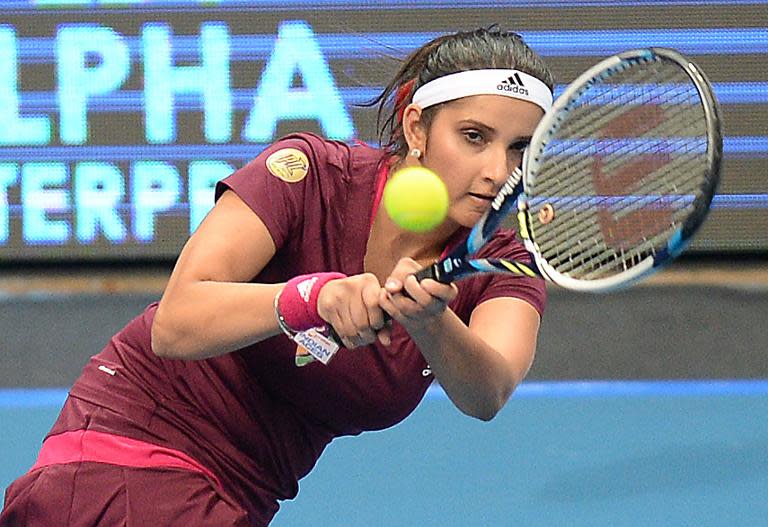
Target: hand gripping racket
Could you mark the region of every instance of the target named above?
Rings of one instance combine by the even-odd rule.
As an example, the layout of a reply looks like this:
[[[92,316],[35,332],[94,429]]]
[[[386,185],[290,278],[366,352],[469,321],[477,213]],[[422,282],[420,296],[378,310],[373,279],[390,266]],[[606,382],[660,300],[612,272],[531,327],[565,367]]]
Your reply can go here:
[[[523,158],[522,168],[515,170],[467,238],[448,255],[415,275],[420,280],[428,278],[447,283],[481,272],[510,273],[515,275],[538,276],[568,289],[593,292],[611,291],[639,281],[678,256],[705,219],[719,181],[722,152],[721,119],[712,87],[699,67],[672,49],[648,48],[627,51],[607,58],[583,73],[565,89],[538,125]],[[518,235],[531,257],[531,263],[498,259],[476,259],[472,257],[493,235],[507,217],[516,212]],[[332,330],[330,338],[340,342]]]

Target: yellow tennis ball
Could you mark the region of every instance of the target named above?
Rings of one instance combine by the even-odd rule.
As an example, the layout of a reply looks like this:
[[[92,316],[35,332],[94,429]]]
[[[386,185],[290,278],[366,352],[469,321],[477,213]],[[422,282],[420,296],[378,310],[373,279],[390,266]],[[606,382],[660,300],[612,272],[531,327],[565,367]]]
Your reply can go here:
[[[449,202],[448,193],[444,183],[433,171],[424,167],[407,167],[396,172],[387,183],[384,190],[383,199],[385,209],[394,222],[402,228],[415,232],[425,232],[433,229],[443,222],[447,214]]]

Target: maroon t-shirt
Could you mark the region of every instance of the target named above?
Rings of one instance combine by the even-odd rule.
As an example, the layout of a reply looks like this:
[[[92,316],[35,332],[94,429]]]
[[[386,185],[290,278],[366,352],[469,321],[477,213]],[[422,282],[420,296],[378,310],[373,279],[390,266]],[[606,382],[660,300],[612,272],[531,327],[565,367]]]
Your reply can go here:
[[[292,499],[298,491],[298,481],[313,467],[324,448],[334,437],[390,427],[414,411],[433,379],[422,356],[401,326],[395,324],[389,348],[376,344],[357,350],[342,349],[327,366],[317,362],[299,368],[295,364],[296,345],[283,334],[219,357],[195,361],[160,359],[151,352],[150,330],[156,307],[155,303],[112,338],[104,350],[90,360],[70,394],[113,411],[88,424],[90,428],[128,436],[184,451],[216,474],[224,486],[250,513],[255,525],[265,525],[278,510],[278,500]],[[300,274],[335,270],[350,275],[361,273],[383,153],[363,144],[351,145],[324,140],[311,134],[296,134],[282,139],[218,185],[216,196],[231,188],[266,224],[278,249],[275,256],[253,282],[278,283]],[[547,295],[542,280],[483,274],[460,282],[458,296],[450,307],[467,323],[474,307],[487,299],[503,296],[523,298],[542,313]],[[509,231],[498,234],[481,255],[527,259],[527,254]],[[51,433],[84,426],[64,413]]]

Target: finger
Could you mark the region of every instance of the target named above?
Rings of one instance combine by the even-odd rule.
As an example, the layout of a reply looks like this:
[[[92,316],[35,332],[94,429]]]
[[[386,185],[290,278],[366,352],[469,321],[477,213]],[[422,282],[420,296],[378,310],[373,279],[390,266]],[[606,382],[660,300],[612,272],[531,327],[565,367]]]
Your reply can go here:
[[[458,294],[458,288],[455,283],[449,283],[447,284],[436,281],[432,279],[425,279],[419,283],[422,289],[428,293],[433,297],[437,298],[447,303],[454,299]]]
[[[423,310],[423,307],[411,298],[405,290],[404,292],[392,295],[388,295],[388,300],[391,306],[392,312],[392,317],[402,323],[408,318],[412,317],[419,312]]]
[[[337,303],[332,310],[332,314],[329,321],[333,326],[336,333],[340,338],[345,348],[352,349],[358,346],[356,339],[357,333],[352,318],[348,303]]]
[[[316,308],[318,314],[322,319],[336,327],[336,325],[339,321],[339,314],[337,309],[339,304],[334,293],[333,293],[335,284],[329,283],[321,289],[317,299]]]
[[[366,344],[370,344],[376,340],[376,330],[380,329],[384,324],[384,316],[382,311],[378,304],[378,295],[381,288],[377,279],[372,274],[369,279],[365,281],[350,306],[350,310],[356,333],[361,343]]]
[[[419,281],[414,275],[410,275],[405,281],[404,286],[404,290],[412,300],[421,306],[425,306],[435,299],[429,292],[424,289]]]
[[[380,330],[385,324],[384,313],[379,304],[379,296],[381,289],[377,282],[376,284],[365,288],[363,291],[363,303],[367,312],[367,322],[369,327],[376,331]]]
[[[358,342],[356,338],[346,338],[342,340],[345,341],[345,347],[350,350],[352,350],[362,346],[362,344]]]
[[[357,336],[357,341],[361,344],[367,342],[369,343],[375,341],[376,337],[374,329],[371,326],[368,316],[368,310],[362,305],[357,305],[352,308],[353,332],[353,336]]]
[[[420,271],[421,267],[416,261],[410,258],[401,258],[395,266],[387,279],[394,279],[402,284],[408,276]]]
[[[366,288],[357,291],[342,307],[338,308],[341,314],[342,320],[338,328],[338,333],[342,338],[346,340],[347,347],[358,347],[370,344],[376,341],[376,332],[369,318],[369,310],[379,310],[378,319],[379,326],[383,326],[383,314],[378,306],[377,297],[379,287],[376,281],[371,300],[371,292],[366,292]],[[367,303],[371,303],[376,307],[369,308]],[[367,296],[366,300],[362,299],[364,294]]]
[[[333,308],[332,310],[326,312],[322,317],[326,322],[329,325],[333,328],[337,335],[341,337],[343,333],[343,326],[341,314],[337,308]]]
[[[357,347],[357,343],[353,337],[340,330],[337,330],[337,334],[341,339],[341,341],[345,348],[349,349],[353,349]]]
[[[359,347],[364,346],[374,341],[376,337],[374,332],[369,340],[367,340],[357,333],[349,333],[342,337],[342,341],[347,349],[354,349]]]
[[[343,336],[342,331],[335,326],[334,325],[334,330],[335,334],[338,338],[337,344],[338,343],[344,347],[348,349],[355,349],[356,345],[355,341],[351,338],[347,336]]]
[[[402,290],[403,284],[401,280],[391,277],[385,282],[385,287],[386,291],[392,294],[398,293]]]
[[[351,344],[355,347],[359,347],[376,340],[375,332],[370,327],[368,321],[367,312],[361,301],[356,301],[348,305],[347,314],[347,322],[344,328],[344,335]]]
[[[400,312],[398,308],[393,301],[393,295],[384,289],[382,289],[379,294],[379,304],[382,309],[392,318],[396,320],[400,317]]]
[[[391,333],[392,331],[390,326],[386,326],[378,332],[377,337],[380,343],[385,346],[389,346],[391,343]]]

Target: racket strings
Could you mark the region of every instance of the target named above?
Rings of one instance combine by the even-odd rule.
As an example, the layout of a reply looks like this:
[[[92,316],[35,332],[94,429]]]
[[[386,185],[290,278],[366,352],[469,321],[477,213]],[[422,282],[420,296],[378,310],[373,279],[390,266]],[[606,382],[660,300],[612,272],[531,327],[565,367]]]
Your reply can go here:
[[[629,101],[621,100],[617,105],[618,96],[613,96],[611,103],[599,106],[590,100],[580,101],[581,107],[589,110],[586,118],[576,119],[572,118],[572,124],[563,127],[549,146],[549,161],[560,170],[565,166],[568,174],[568,166],[580,163],[591,163],[595,155],[619,147],[621,139],[608,140],[597,146],[579,141],[567,141],[576,137],[589,137],[584,130],[594,137],[599,137],[598,131],[608,122],[614,121],[621,115],[627,113],[626,105],[630,103],[637,105],[638,101]],[[695,118],[681,120],[679,114],[691,111],[678,105],[675,110],[661,125],[666,125],[669,129],[652,128],[637,136],[654,134],[667,138],[663,142],[672,149],[681,151],[686,144],[672,145],[672,138],[692,129],[688,123],[696,121],[702,112],[697,109]],[[634,149],[625,147],[622,152],[624,156],[613,155],[608,162],[617,165],[625,162],[625,157],[639,156],[641,147],[648,148],[648,144],[636,142]],[[578,191],[578,187],[588,188],[580,178],[562,178]],[[698,141],[696,150],[706,148],[706,139]],[[700,136],[706,132],[702,127],[695,132]],[[540,178],[538,180],[548,183],[550,179]],[[603,89],[603,97],[611,97],[605,94]],[[619,91],[616,87],[611,91]],[[573,127],[577,130],[572,133]]]
[[[658,222],[650,228],[644,228],[645,232],[640,240],[629,240],[633,242],[642,242],[639,246],[634,243],[607,243],[602,232],[603,226],[595,226],[594,220],[586,221],[582,219],[570,220],[583,227],[579,229],[563,230],[563,240],[553,239],[553,251],[544,251],[548,261],[562,272],[567,272],[580,267],[583,274],[600,268],[605,272],[606,261],[616,260],[616,265],[626,269],[628,259],[635,262],[649,255],[654,255],[659,242],[668,238],[671,230],[675,230],[687,214],[681,208],[672,203],[674,213],[668,214],[662,210],[664,216],[661,226]],[[636,232],[637,226],[630,227],[625,224],[615,228],[630,232]],[[579,241],[574,252],[573,240]],[[567,247],[567,251],[561,251],[560,247]],[[657,232],[655,236],[647,233]]]
[[[558,271],[583,279],[592,279],[626,270],[665,246],[671,235],[685,219],[697,196],[702,171],[706,169],[707,131],[702,118],[701,97],[684,72],[677,66],[658,61],[655,67],[628,68],[615,74],[609,82],[584,91],[572,104],[569,119],[550,140],[542,155],[544,159],[530,192],[533,214],[543,204],[555,202],[556,220],[545,226],[535,221],[535,238],[544,258]]]
[[[578,201],[565,212],[563,206],[559,207],[560,213],[569,214],[574,218],[563,217],[547,236],[552,251],[545,251],[545,258],[562,272],[569,272],[578,267],[604,268],[607,260],[617,259],[616,265],[625,268],[627,259],[636,262],[649,254],[654,254],[659,241],[668,238],[671,231],[677,228],[686,217],[693,201],[690,195],[670,193],[663,179],[677,170],[690,173],[695,171],[685,167],[691,164],[685,160],[681,163],[672,163],[659,173],[653,184],[634,190],[638,198],[612,200],[608,197],[597,198],[596,202],[584,212],[580,212],[580,208],[584,206],[584,199]],[[628,248],[617,248],[607,244],[601,231],[605,227],[592,218],[594,208],[608,211],[612,217],[625,217],[633,212],[640,212],[644,210],[670,212],[663,229],[658,223],[649,228],[624,225],[624,230],[646,234],[642,245],[635,250],[627,252]],[[582,242],[577,252],[572,251],[573,240],[587,240],[587,243]],[[656,235],[647,235],[655,231]]]
[[[589,138],[604,135],[606,123],[615,122],[618,117],[627,114],[627,105],[635,105],[643,99],[649,99],[652,94],[656,95],[667,104],[680,104],[676,99],[681,97],[676,95],[674,103],[668,94],[680,91],[668,83],[666,88],[656,87],[650,95],[643,88],[648,82],[647,77],[654,75],[644,71],[638,71],[631,77],[621,74],[617,74],[610,84],[602,84],[593,89],[583,92],[578,100],[574,101],[572,106],[579,110],[582,115],[571,118],[560,130],[560,135],[567,137],[580,137]],[[634,137],[643,137],[643,133],[636,133]]]

